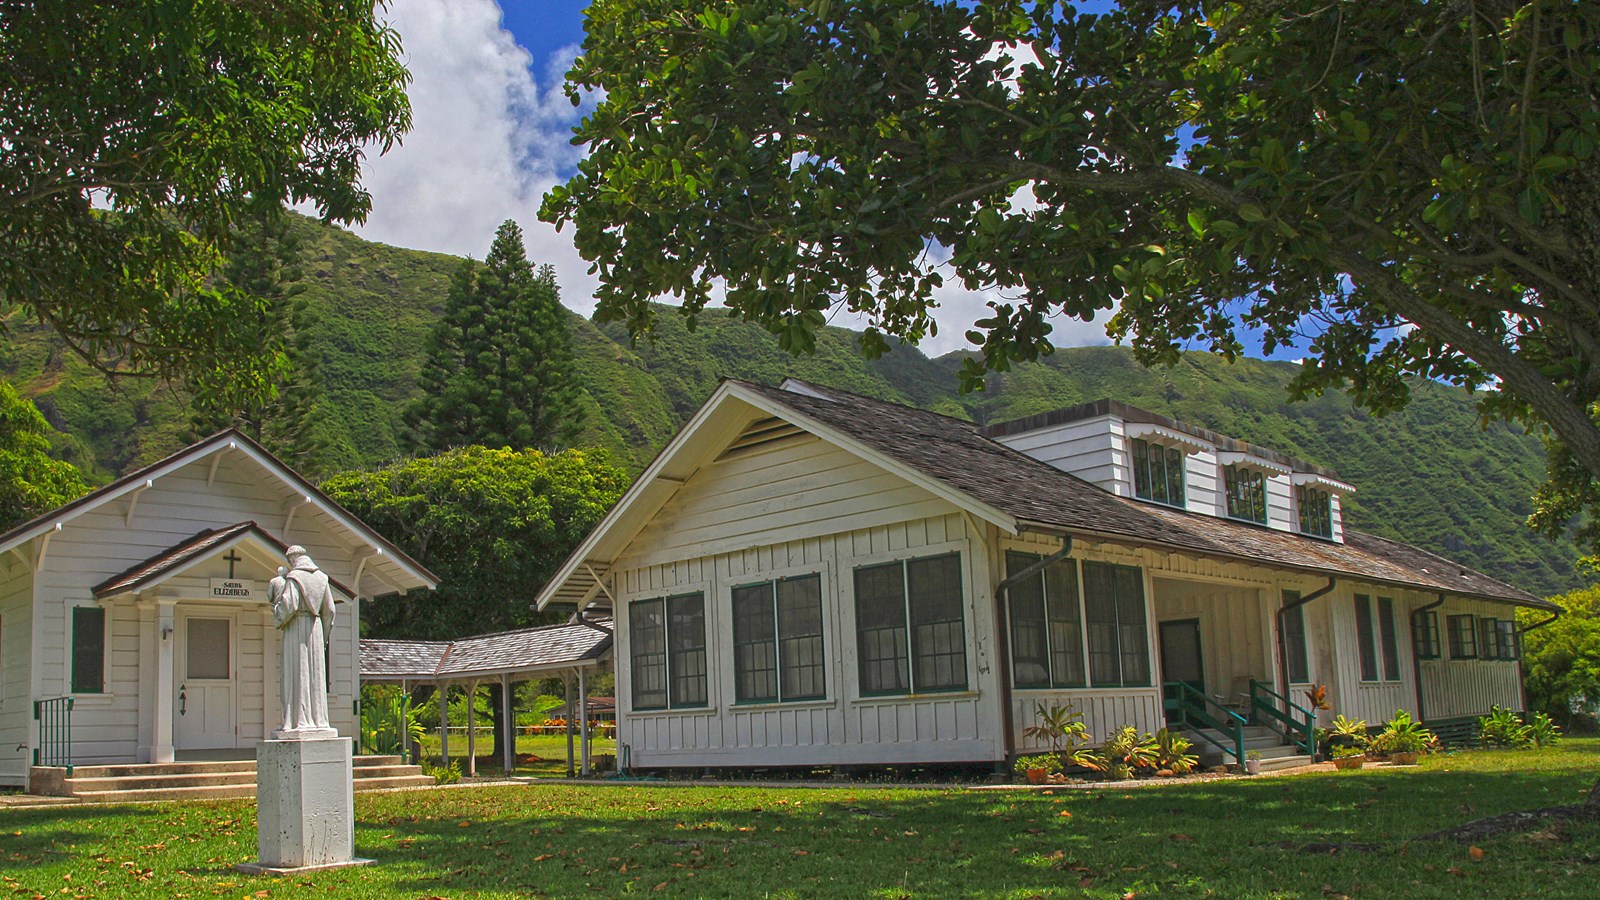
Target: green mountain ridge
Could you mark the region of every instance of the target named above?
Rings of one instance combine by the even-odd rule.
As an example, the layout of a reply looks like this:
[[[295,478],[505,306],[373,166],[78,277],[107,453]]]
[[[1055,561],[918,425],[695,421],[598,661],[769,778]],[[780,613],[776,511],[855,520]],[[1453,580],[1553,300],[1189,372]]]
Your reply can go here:
[[[694,329],[664,306],[654,336],[632,342],[621,327],[572,316],[576,357],[586,389],[587,429],[580,444],[602,448],[633,471],[640,471],[725,377],[772,383],[790,376],[984,423],[1011,419],[1107,396],[1333,468],[1359,489],[1348,503],[1349,524],[1421,546],[1542,595],[1581,587],[1574,544],[1539,537],[1523,525],[1543,471],[1543,449],[1536,439],[1505,423],[1479,424],[1470,394],[1431,382],[1414,384],[1412,403],[1400,413],[1377,418],[1356,409],[1342,393],[1290,404],[1286,392],[1295,364],[1248,359],[1229,364],[1210,354],[1188,353],[1172,369],[1146,369],[1119,347],[1072,348],[991,378],[983,392],[960,394],[956,375],[963,353],[931,358],[905,345],[876,360],[862,359],[852,331],[829,327],[811,356],[790,357],[765,330],[720,311],[706,311]],[[400,412],[414,395],[427,340],[459,258],[368,242],[340,229],[299,218],[307,299],[316,316],[313,341],[319,353],[322,394],[312,424],[327,450],[310,468],[321,473],[382,465],[405,452]],[[68,352],[47,331],[12,312],[3,318],[10,339],[0,343],[0,371],[60,429],[59,453],[102,481],[169,454],[193,440],[183,392],[143,378],[109,381]]]

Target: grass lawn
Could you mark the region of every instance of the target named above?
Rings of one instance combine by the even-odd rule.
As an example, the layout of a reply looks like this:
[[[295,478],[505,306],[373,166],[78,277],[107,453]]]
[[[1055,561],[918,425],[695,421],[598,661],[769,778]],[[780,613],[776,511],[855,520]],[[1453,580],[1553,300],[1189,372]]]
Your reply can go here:
[[[843,787],[782,789],[645,784],[590,786],[551,783],[356,796],[357,850],[379,864],[293,880],[247,879],[228,867],[254,858],[254,807],[249,801],[0,811],[0,891],[68,897],[351,897],[459,898],[514,896],[921,897],[1152,896],[1185,897],[1595,897],[1600,885],[1600,825],[1570,825],[1487,841],[1476,855],[1460,845],[1404,843],[1409,836],[1496,812],[1576,802],[1600,772],[1600,740],[1569,740],[1542,753],[1471,752],[1428,759],[1419,767],[1162,786],[1040,791]],[[1285,841],[1381,842],[1385,849],[1370,853],[1314,854],[1276,846]]]

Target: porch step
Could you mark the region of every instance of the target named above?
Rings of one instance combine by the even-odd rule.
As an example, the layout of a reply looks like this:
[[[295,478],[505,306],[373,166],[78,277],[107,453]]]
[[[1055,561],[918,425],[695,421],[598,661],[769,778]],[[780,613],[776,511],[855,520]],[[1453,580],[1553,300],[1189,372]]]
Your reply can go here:
[[[155,764],[118,764],[75,767],[70,778],[65,776],[65,769],[35,769],[36,773],[55,776],[37,780],[41,784],[53,784],[50,793],[90,802],[135,802],[155,800],[217,800],[255,797],[256,788],[256,764],[253,759],[221,762],[182,762]],[[423,774],[420,766],[404,764],[399,756],[357,756],[352,759],[353,790],[357,792],[434,785],[435,778]]]
[[[1262,757],[1260,771],[1264,773],[1279,770],[1309,765],[1313,762],[1309,755],[1295,754],[1270,758]]]

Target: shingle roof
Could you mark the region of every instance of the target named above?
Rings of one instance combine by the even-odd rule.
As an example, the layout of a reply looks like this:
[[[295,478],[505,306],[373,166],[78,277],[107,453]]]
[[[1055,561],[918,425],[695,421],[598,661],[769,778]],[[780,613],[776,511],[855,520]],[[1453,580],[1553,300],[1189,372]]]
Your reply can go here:
[[[1346,529],[1343,544],[1124,498],[988,438],[974,423],[816,385],[804,385],[822,397],[741,381],[739,385],[834,430],[1022,522],[1054,527],[1077,533],[1217,557],[1266,563],[1306,571],[1512,602],[1555,610],[1554,606],[1522,590],[1418,548]]]
[[[596,617],[585,623],[567,623],[470,637],[449,641],[425,641],[361,639],[360,669],[363,678],[410,678],[419,680],[462,679],[478,675],[558,669],[601,658],[612,648],[611,620]]]
[[[252,521],[246,521],[218,529],[207,529],[141,562],[94,587],[91,592],[97,599],[132,591],[179,570],[221,548],[239,538],[250,535],[283,554],[288,546]],[[345,596],[354,597],[352,590],[336,580],[329,580]]]

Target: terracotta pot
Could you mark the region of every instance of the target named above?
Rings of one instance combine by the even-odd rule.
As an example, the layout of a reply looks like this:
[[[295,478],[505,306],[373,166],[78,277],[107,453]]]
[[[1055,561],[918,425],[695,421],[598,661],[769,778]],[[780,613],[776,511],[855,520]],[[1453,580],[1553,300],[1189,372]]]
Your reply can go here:
[[[1029,784],[1044,784],[1048,783],[1049,777],[1049,773],[1048,769],[1042,768],[1031,768],[1025,770],[1025,775]]]
[[[1261,760],[1257,759],[1247,759],[1245,763],[1245,770],[1248,775],[1256,775],[1260,773],[1261,767]]]
[[[1416,765],[1418,758],[1418,754],[1413,752],[1396,752],[1390,754],[1389,761],[1391,765]]]
[[[1352,756],[1354,757],[1336,758],[1332,760],[1336,769],[1340,770],[1361,769],[1365,761],[1364,757],[1360,756]]]

